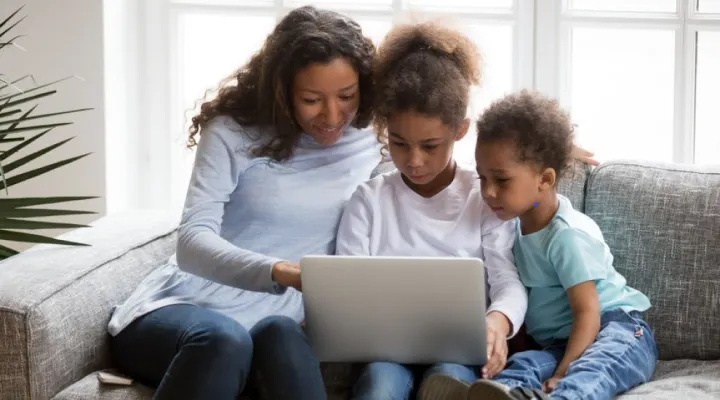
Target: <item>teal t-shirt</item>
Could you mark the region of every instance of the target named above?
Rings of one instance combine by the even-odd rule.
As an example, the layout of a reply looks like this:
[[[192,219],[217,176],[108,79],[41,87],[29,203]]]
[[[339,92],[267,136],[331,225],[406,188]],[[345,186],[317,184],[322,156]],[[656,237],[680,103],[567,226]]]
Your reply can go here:
[[[590,218],[581,212],[574,210],[569,200],[559,194],[559,208],[548,226],[537,232],[526,235],[522,234],[519,220],[516,220],[516,239],[513,251],[520,278],[528,290],[528,308],[525,320],[526,328],[535,341],[542,345],[547,345],[555,339],[567,339],[570,334],[573,318],[566,290],[578,284],[589,281],[595,281],[602,313],[619,308],[629,311],[644,311],[650,308],[650,301],[644,294],[628,286],[625,278],[613,268],[613,257],[597,224]]]

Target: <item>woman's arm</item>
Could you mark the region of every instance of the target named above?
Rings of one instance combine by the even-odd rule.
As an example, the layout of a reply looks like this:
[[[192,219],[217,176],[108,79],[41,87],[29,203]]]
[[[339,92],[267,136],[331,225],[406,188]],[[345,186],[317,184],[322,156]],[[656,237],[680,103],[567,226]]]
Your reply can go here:
[[[284,260],[237,247],[220,236],[220,232],[225,206],[236,187],[238,178],[247,164],[247,159],[239,154],[238,135],[244,134],[228,127],[232,123],[224,119],[216,119],[204,129],[198,147],[178,236],[177,247],[177,258],[179,269],[222,284],[248,290],[268,292],[280,294],[286,289],[272,280],[272,266]]]

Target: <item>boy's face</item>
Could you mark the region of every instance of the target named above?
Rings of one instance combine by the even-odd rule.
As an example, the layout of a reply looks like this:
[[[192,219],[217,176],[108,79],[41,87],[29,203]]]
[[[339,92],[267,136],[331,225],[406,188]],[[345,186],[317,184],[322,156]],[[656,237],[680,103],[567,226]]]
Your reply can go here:
[[[393,113],[388,119],[387,124],[389,142],[388,146],[393,163],[402,174],[412,183],[419,186],[432,185],[434,180],[447,168],[451,165],[454,143],[464,137],[469,125],[469,121],[464,121],[457,130],[444,124],[440,118],[432,117],[409,111]]]
[[[498,217],[504,220],[508,220],[521,216],[534,208],[533,204],[541,198],[540,194],[542,182],[542,174],[532,164],[519,162],[517,159],[515,146],[512,142],[498,141],[499,142],[481,143],[477,146],[475,155],[477,170],[481,183],[481,191],[484,201],[491,207]]]

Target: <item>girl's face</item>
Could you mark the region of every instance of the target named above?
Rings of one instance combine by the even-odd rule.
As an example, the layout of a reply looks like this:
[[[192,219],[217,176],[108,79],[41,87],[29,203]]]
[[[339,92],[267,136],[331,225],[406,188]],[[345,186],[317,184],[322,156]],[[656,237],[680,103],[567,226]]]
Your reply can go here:
[[[403,174],[413,190],[419,193],[437,192],[452,182],[454,167],[452,160],[454,143],[462,139],[468,130],[469,124],[467,119],[456,129],[444,124],[440,118],[425,115],[411,111],[394,113],[387,119],[387,125],[390,155],[395,166]],[[450,179],[447,181],[448,173]]]
[[[498,217],[504,220],[509,220],[527,213],[534,208],[534,203],[542,199],[541,193],[545,188],[543,176],[535,166],[517,160],[515,144],[509,142],[499,141],[488,143],[481,143],[477,146],[475,155],[477,170],[481,183],[481,191],[483,199],[492,209]]]
[[[345,130],[353,121],[358,110],[360,98],[359,93],[359,77],[357,72],[347,59],[339,57],[327,63],[313,63],[297,72],[294,78],[292,88],[292,102],[295,119],[303,131],[309,135],[317,142],[324,145],[331,145],[337,142],[342,136]]]

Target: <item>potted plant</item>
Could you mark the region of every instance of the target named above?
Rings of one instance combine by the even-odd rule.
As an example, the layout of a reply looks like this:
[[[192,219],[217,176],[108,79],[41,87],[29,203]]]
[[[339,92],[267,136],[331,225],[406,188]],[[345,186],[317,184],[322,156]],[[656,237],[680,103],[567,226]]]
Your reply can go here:
[[[56,93],[52,87],[65,79],[24,89],[20,86],[29,81],[34,81],[30,74],[12,79],[3,74],[0,66],[0,260],[10,257],[19,252],[3,244],[7,241],[30,243],[41,243],[65,245],[86,245],[27,232],[40,229],[61,229],[87,227],[85,225],[52,221],[45,218],[52,217],[93,213],[88,211],[59,209],[46,206],[95,198],[86,196],[68,197],[10,197],[10,187],[22,183],[74,162],[89,154],[85,154],[38,166],[33,163],[74,139],[67,138],[33,151],[32,144],[49,134],[58,127],[73,123],[59,120],[70,114],[90,110],[89,108],[69,110],[49,113],[41,113],[36,110],[41,100]],[[14,35],[13,30],[24,18],[16,18],[22,7],[0,22],[0,52],[7,52],[20,48],[17,42],[21,36]]]

